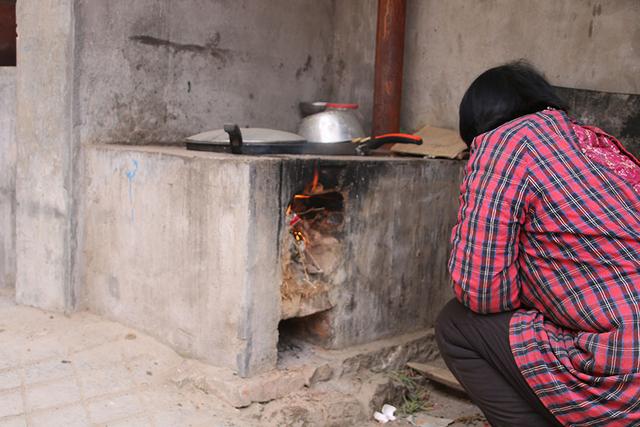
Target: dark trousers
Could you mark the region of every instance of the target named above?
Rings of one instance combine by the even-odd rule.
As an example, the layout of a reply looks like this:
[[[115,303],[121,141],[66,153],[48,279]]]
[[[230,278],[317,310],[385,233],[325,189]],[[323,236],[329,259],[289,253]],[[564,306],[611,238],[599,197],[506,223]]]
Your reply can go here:
[[[436,324],[436,338],[442,356],[448,367],[463,386],[472,400],[483,412],[492,426],[500,426],[535,427],[560,425],[542,404],[523,378],[514,360],[509,343],[509,324],[512,313],[505,313],[482,315],[474,313],[455,300],[451,300],[441,311]]]

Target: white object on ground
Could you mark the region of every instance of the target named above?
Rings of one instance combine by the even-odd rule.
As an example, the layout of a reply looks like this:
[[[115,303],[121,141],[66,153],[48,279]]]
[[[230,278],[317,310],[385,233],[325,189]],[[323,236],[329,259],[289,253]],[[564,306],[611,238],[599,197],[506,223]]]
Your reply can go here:
[[[382,408],[381,412],[376,411],[373,416],[377,421],[384,424],[385,423],[396,420],[395,413],[396,409],[393,405],[384,404]]]
[[[388,417],[381,413],[377,411],[373,414],[374,419],[383,424],[388,422],[389,421]]]
[[[394,421],[396,419],[395,415],[394,415],[397,408],[393,406],[388,404],[384,404],[381,411],[390,421]]]

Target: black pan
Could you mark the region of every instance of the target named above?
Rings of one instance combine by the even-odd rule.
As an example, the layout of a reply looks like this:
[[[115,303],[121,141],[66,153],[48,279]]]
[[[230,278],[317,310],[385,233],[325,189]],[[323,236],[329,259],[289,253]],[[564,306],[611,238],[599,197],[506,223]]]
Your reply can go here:
[[[347,142],[325,143],[313,143],[300,140],[253,142],[244,143],[240,127],[234,124],[224,126],[224,130],[229,136],[229,144],[217,142],[187,141],[186,146],[188,150],[220,152],[248,155],[300,154],[321,155],[368,155],[372,151],[386,144],[397,143],[422,145],[422,137],[408,134],[396,133],[381,135],[374,138],[360,138]]]

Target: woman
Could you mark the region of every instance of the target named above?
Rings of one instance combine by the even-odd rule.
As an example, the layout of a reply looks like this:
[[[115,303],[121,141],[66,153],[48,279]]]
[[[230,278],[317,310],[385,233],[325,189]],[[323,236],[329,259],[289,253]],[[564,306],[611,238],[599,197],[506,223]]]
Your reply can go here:
[[[618,141],[598,128],[580,125],[566,115],[566,106],[540,74],[525,63],[514,63],[490,69],[477,78],[464,95],[460,107],[460,133],[472,150],[461,189],[459,217],[453,232],[453,248],[449,265],[456,297],[441,312],[436,327],[438,343],[445,362],[494,426],[621,426],[640,425],[640,162],[627,152]]]

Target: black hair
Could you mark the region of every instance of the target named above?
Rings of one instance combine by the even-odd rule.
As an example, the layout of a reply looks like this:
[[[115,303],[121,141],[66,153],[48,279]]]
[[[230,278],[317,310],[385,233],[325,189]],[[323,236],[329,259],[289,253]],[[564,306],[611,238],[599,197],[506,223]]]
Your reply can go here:
[[[476,78],[467,90],[461,101],[459,111],[459,127],[460,135],[469,147],[475,137],[519,117],[537,112],[549,107],[567,111],[568,107],[565,101],[556,94],[554,89],[540,72],[526,62],[521,60],[489,69]]]

